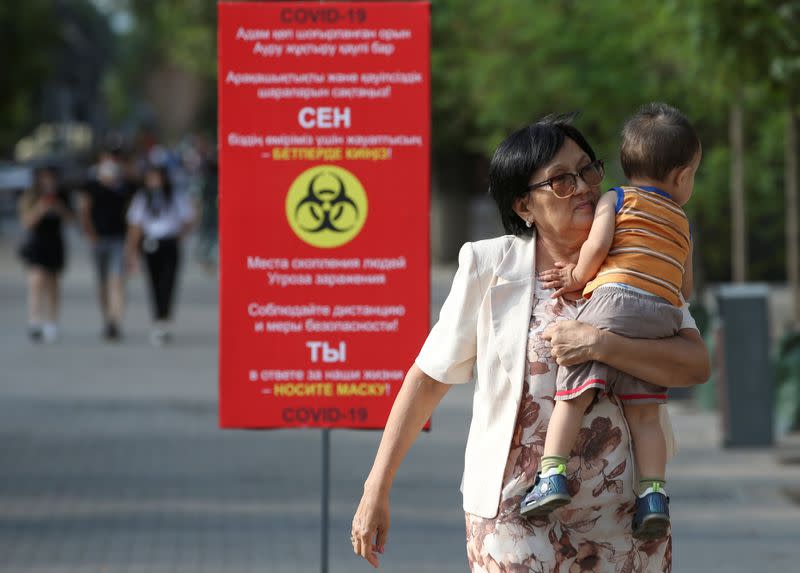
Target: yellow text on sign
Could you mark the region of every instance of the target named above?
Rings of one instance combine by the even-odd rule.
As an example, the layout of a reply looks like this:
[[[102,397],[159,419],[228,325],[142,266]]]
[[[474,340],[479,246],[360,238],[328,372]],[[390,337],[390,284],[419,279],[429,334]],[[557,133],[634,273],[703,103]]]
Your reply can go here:
[[[298,160],[325,161],[355,160],[370,161],[384,161],[392,159],[392,147],[282,147],[284,148],[272,148],[270,156],[274,161],[294,161]]]
[[[391,385],[386,383],[369,383],[365,382],[355,383],[333,383],[322,382],[318,383],[281,383],[273,385],[273,396],[278,397],[326,397],[341,396],[374,397],[386,396],[390,393]]]

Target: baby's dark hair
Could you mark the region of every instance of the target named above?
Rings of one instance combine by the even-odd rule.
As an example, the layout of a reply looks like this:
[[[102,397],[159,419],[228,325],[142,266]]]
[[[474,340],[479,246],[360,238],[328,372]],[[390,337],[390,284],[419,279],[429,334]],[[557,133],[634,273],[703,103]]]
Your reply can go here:
[[[620,154],[621,165],[627,178],[644,177],[657,181],[665,181],[672,170],[690,164],[700,149],[700,141],[694,128],[685,116],[677,109],[664,103],[654,102],[645,105],[625,123],[622,132],[622,144]]]

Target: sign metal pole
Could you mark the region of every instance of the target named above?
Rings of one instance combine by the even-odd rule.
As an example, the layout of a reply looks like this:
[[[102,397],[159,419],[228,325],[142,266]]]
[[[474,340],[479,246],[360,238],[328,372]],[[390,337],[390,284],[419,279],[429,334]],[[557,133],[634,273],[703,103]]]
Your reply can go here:
[[[321,526],[321,573],[328,573],[328,553],[329,509],[330,477],[330,429],[326,428],[322,430],[322,479]]]

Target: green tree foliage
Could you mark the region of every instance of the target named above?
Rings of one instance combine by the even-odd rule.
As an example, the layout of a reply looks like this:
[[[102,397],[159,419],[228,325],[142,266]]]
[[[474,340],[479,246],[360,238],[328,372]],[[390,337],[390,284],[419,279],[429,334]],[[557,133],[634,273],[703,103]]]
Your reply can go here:
[[[13,2],[0,2],[0,69],[3,75],[0,85],[0,153],[5,156],[15,141],[34,120],[35,108],[32,104],[42,81],[52,70],[52,49],[57,38],[52,0],[25,0],[24,9]]]
[[[161,65],[170,65],[193,73],[206,80],[211,100],[208,111],[202,119],[205,128],[213,122],[216,87],[216,3],[205,0],[170,0],[148,1],[116,0],[117,8],[127,10],[132,17],[132,28],[119,38],[116,57],[117,66],[107,79],[106,89],[112,104],[113,116],[120,120],[133,114],[143,95],[143,91],[148,74]]]
[[[438,151],[476,153],[486,161],[497,144],[510,131],[548,113],[581,110],[578,124],[610,167],[607,184],[622,181],[618,161],[619,131],[625,118],[647,101],[662,100],[681,108],[697,126],[705,153],[693,198],[688,207],[700,248],[696,256],[701,273],[709,280],[730,280],[730,155],[728,139],[728,115],[733,86],[740,84],[745,88],[747,197],[751,279],[760,280],[785,280],[782,210],[783,206],[783,149],[786,94],[793,92],[787,79],[798,70],[798,1],[743,1],[703,0],[696,2],[675,0],[626,3],[610,0],[591,2],[567,1],[528,2],[524,0],[466,3],[459,0],[434,0],[432,13],[433,45],[432,64],[434,145]]]
[[[216,71],[216,3],[204,0],[162,0],[155,2],[131,2],[130,6],[135,22],[131,39],[142,62],[152,65],[165,60],[177,66],[207,77],[214,78]]]
[[[703,141],[704,159],[688,209],[698,241],[697,268],[709,281],[730,279],[730,150],[728,138],[729,109],[735,89],[741,86],[745,133],[745,183],[750,250],[749,279],[785,280],[783,197],[787,111],[797,109],[800,90],[800,0],[643,0],[634,3],[615,0],[498,0],[494,1],[432,0],[432,99],[435,172],[444,173],[439,190],[459,196],[485,188],[485,165],[498,142],[513,130],[548,113],[580,110],[578,123],[609,167],[607,184],[623,181],[617,161],[620,129],[625,118],[647,101],[664,100],[682,109],[695,123]],[[198,74],[209,82],[209,107],[201,127],[214,128],[216,3],[205,0],[104,0],[102,4],[124,9],[132,15],[132,30],[117,39],[116,66],[105,82],[116,120],[121,121],[135,113],[148,72],[166,62]],[[28,95],[48,67],[46,44],[54,26],[49,15],[50,0],[28,0],[23,4],[0,2],[0,54],[12,59],[15,74],[7,74],[0,89],[0,136],[29,121]]]
[[[581,110],[580,124],[593,135],[604,155],[609,157],[616,144],[610,140],[619,130],[622,119],[641,104],[653,99],[672,99],[685,95],[685,87],[673,80],[680,75],[680,56],[664,48],[665,42],[675,46],[680,30],[658,1],[627,5],[606,2],[555,2],[531,3],[524,0],[465,3],[458,0],[437,0],[433,6],[433,46],[432,65],[436,144],[462,147],[488,155],[500,140],[512,130],[548,113],[575,110]]]
[[[688,62],[697,77],[703,79],[698,95],[715,116],[704,129],[704,147],[713,153],[713,163],[705,162],[699,180],[703,190],[692,203],[706,235],[714,243],[701,248],[701,264],[713,280],[728,280],[731,248],[723,239],[731,234],[731,210],[723,204],[730,196],[731,164],[735,159],[725,133],[724,116],[717,112],[739,105],[744,117],[745,154],[741,159],[745,173],[746,237],[748,277],[757,280],[784,280],[786,267],[784,235],[786,230],[784,212],[785,175],[782,168],[787,155],[785,129],[788,109],[797,108],[792,98],[797,92],[800,68],[800,3],[796,0],[746,0],[735,2],[717,0],[685,1],[672,3],[676,10],[690,15],[689,29],[694,55]]]

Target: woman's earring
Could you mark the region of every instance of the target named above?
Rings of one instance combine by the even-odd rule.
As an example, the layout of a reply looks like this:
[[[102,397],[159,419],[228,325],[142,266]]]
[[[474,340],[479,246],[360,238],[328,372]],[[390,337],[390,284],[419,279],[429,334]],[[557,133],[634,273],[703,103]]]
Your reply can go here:
[[[532,222],[530,220],[526,220],[526,227],[531,228],[532,226]]]

